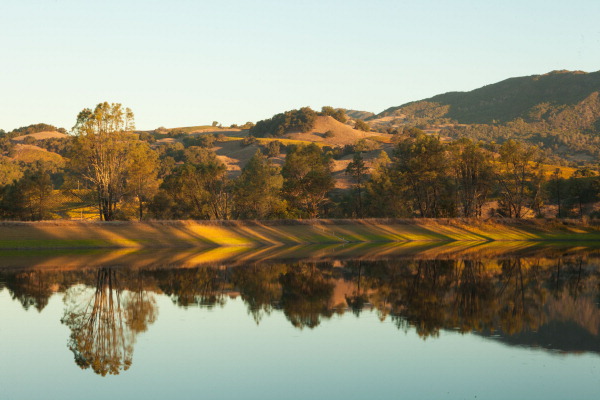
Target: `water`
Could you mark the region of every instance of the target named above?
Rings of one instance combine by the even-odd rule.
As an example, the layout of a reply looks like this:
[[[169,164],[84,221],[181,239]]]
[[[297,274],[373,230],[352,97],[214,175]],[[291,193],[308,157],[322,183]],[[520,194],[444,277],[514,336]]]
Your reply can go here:
[[[71,254],[39,253],[4,253],[0,260],[0,399],[208,398],[213,399],[517,399],[597,399],[600,394],[600,251],[585,247],[534,247],[512,245],[500,247],[462,246],[417,248],[401,246],[347,248],[237,249],[188,252],[105,252]]]

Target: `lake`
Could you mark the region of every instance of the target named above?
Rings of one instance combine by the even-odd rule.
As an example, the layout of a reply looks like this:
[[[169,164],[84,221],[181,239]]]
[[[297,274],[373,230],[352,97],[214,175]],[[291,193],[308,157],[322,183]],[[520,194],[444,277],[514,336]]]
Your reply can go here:
[[[441,246],[430,244],[271,248],[216,248],[195,250],[40,252],[5,252],[0,255],[0,399],[104,399],[109,398],[194,399],[597,399],[600,395],[600,249],[583,244],[535,246],[524,242],[486,245],[456,244]]]

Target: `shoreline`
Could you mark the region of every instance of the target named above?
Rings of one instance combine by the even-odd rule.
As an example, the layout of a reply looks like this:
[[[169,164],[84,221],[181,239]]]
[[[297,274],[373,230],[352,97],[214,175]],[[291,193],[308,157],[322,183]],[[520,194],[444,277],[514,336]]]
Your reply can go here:
[[[428,242],[474,242],[517,241],[539,242],[556,241],[600,241],[600,227],[570,220],[530,220],[422,219],[376,219],[332,220],[321,220],[213,221],[113,221],[109,222],[60,220],[32,222],[14,221],[0,221],[0,250],[127,248],[192,248],[197,247],[295,245],[361,243]]]

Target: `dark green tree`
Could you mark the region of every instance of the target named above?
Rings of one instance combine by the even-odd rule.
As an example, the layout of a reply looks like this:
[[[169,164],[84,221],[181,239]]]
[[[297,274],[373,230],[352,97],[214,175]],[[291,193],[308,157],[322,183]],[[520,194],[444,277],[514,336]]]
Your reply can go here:
[[[407,138],[399,143],[395,153],[394,167],[396,174],[394,183],[399,186],[404,193],[404,197],[414,212],[422,217],[429,218],[450,217],[455,215],[454,189],[449,171],[450,166],[445,147],[441,142],[439,137],[420,134],[413,138]]]
[[[315,143],[308,145],[293,146],[289,149],[282,170],[284,180],[283,189],[284,196],[297,215],[301,217],[315,218],[319,216],[321,207],[327,202],[327,195],[334,186],[334,179],[332,173],[332,162],[330,157],[323,152]]]
[[[354,153],[353,161],[349,163],[346,169],[346,174],[351,176],[353,183],[352,191],[354,192],[355,214],[359,218],[363,218],[363,200],[364,186],[368,169],[360,152]]]
[[[397,174],[387,153],[382,150],[372,165],[371,175],[365,185],[365,207],[366,215],[370,217],[405,217],[411,215],[404,198],[401,188],[396,183],[398,180],[396,176]]]
[[[510,218],[524,218],[528,207],[540,214],[541,194],[541,186],[544,179],[544,172],[542,166],[543,156],[537,147],[508,139],[500,148],[499,166],[496,175],[499,186],[500,204],[500,211]]]
[[[269,159],[258,150],[243,169],[239,178],[235,181],[234,186],[233,200],[235,217],[243,219],[261,219],[283,217],[285,213],[285,203],[282,198],[281,191],[283,184],[283,180],[278,167],[269,162]]]
[[[323,106],[321,110],[320,115],[325,116],[330,116],[340,122],[345,123],[346,123],[347,119],[345,112],[341,109],[336,109],[330,106]]]
[[[230,191],[226,173],[226,166],[215,157],[212,161],[197,164],[187,163],[176,168],[171,175],[167,176],[161,186],[161,193],[155,197],[154,203],[151,207],[154,213],[162,216],[166,215],[175,218],[216,219],[224,220],[230,218]],[[171,208],[171,210],[165,209],[163,207]]]
[[[451,169],[455,183],[457,206],[460,215],[466,217],[481,217],[482,207],[487,200],[493,189],[493,155],[480,145],[475,143],[468,139],[461,139],[451,144],[449,151]]]
[[[26,171],[23,177],[0,190],[0,215],[6,218],[25,220],[41,220],[49,218],[52,198],[53,186],[50,174],[41,162],[37,162],[34,167]]]

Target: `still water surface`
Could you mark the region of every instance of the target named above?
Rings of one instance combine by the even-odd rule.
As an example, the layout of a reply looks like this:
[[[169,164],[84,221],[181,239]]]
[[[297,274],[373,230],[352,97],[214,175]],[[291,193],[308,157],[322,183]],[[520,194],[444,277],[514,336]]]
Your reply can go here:
[[[370,248],[356,251],[295,251],[257,252],[215,255],[214,250],[192,254],[132,253],[5,255],[0,262],[0,399],[104,399],[108,398],[181,399],[520,399],[597,399],[600,395],[600,252],[592,248],[551,248],[488,250],[440,249],[411,251]]]

